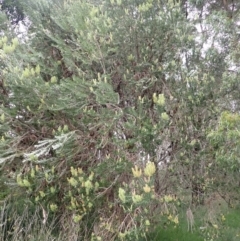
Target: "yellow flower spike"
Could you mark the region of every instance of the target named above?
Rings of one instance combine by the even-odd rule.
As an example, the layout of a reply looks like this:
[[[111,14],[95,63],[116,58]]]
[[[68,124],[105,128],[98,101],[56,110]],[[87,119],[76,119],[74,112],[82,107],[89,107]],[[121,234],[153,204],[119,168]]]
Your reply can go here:
[[[30,75],[30,70],[27,68],[25,68],[22,74],[22,77],[25,78],[29,77]]]
[[[134,60],[134,56],[131,54],[128,56],[127,57],[128,61],[130,61]]]
[[[124,232],[119,232],[118,235],[121,240],[125,240],[125,236],[127,235],[127,232],[122,233]]]
[[[148,162],[146,165],[145,170],[144,168],[144,172],[145,176],[150,177],[156,172],[156,168],[154,162]]]
[[[3,113],[0,118],[2,123],[3,122],[5,121],[5,114]]]
[[[124,203],[126,202],[125,191],[124,189],[120,188],[119,187],[118,195],[120,200]]]
[[[23,183],[25,187],[30,187],[31,185],[31,184],[26,178],[25,180],[24,178]]]
[[[56,189],[53,187],[51,187],[50,190],[51,193],[55,193]]]
[[[142,195],[138,195],[136,194],[132,196],[132,199],[133,203],[137,203],[141,202],[143,198]]]
[[[173,221],[175,224],[179,224],[178,216],[176,215],[174,219],[173,220]]]
[[[145,223],[146,226],[150,226],[150,221],[148,220],[146,220]]]
[[[43,191],[39,191],[39,193],[41,197],[45,197],[45,193]]]
[[[78,224],[79,220],[80,222],[83,216],[79,215],[74,215],[73,220],[76,224],[77,222]]]
[[[78,168],[77,170],[79,174],[82,174],[83,172],[82,168]]]
[[[35,72],[38,76],[40,73],[40,66],[38,64],[35,69]]]
[[[117,5],[119,5],[119,7],[122,3],[122,1],[121,0],[117,0]]]
[[[88,179],[85,183],[85,187],[90,190],[91,189],[93,188],[93,185],[91,181],[89,180]]]
[[[151,199],[156,199],[156,198],[155,194],[152,194],[151,197]]]
[[[50,209],[53,213],[54,212],[56,211],[58,206],[55,204],[50,204]]]
[[[172,196],[168,195],[165,195],[164,197],[164,201],[167,203],[172,201],[173,200]]]
[[[164,113],[161,113],[161,118],[164,120],[168,121],[169,119],[169,117],[167,113],[166,112],[162,112]]]
[[[72,209],[76,209],[76,205],[75,198],[71,197],[71,207]]]
[[[94,176],[94,172],[91,172],[90,177],[89,175],[89,180],[92,181]]]
[[[3,38],[1,39],[3,43],[7,43],[8,39],[7,36],[3,36],[5,37],[1,37]]]
[[[100,183],[96,182],[95,183],[94,189],[97,190],[98,190],[99,186],[99,184]]]
[[[70,169],[72,176],[76,176],[74,177],[78,176],[78,172],[75,168],[71,166],[71,171]]]
[[[164,106],[165,104],[165,98],[164,94],[159,94],[158,97],[157,104],[161,106]]]
[[[132,170],[133,175],[135,178],[139,178],[142,174],[142,170],[135,165],[134,169],[133,167]]]
[[[14,45],[10,45],[4,44],[3,46],[3,50],[5,54],[7,54],[11,53],[15,50],[15,46]]]
[[[23,179],[22,181],[21,174],[18,174],[17,177],[17,184],[22,187],[24,186]]]
[[[90,201],[88,204],[88,208],[90,209],[94,206],[93,205]]]
[[[97,73],[98,77],[98,81],[101,81],[101,77],[100,73]]]
[[[83,177],[80,177],[78,178],[81,183],[85,180],[84,179]]]
[[[143,189],[145,193],[149,193],[151,190],[151,189],[146,183],[145,186],[144,185]]]
[[[63,130],[65,132],[69,131],[68,130],[68,125],[64,125]]]
[[[156,104],[158,100],[156,93],[154,93],[153,96],[153,102]]]
[[[76,187],[78,184],[77,180],[72,177],[68,179],[68,181],[70,184],[71,185],[74,187]]]
[[[56,76],[52,76],[50,80],[51,83],[57,83],[57,77]]]
[[[32,76],[36,75],[35,74],[35,71],[32,67],[30,70]]]
[[[32,169],[31,170],[30,176],[33,178],[35,177],[35,171],[36,170]]]
[[[213,227],[216,229],[218,229],[218,225],[217,224],[213,224]]]

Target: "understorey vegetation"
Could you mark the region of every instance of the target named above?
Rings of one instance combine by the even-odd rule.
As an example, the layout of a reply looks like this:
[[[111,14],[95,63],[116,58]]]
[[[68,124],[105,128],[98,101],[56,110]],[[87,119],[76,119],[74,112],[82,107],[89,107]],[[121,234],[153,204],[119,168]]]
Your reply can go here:
[[[237,223],[240,178],[239,173],[240,143],[239,66],[239,3],[235,1],[149,0],[103,0],[23,0],[19,1],[3,0],[0,15],[0,131],[0,240],[67,240],[177,240],[225,240],[238,240],[240,233]]]

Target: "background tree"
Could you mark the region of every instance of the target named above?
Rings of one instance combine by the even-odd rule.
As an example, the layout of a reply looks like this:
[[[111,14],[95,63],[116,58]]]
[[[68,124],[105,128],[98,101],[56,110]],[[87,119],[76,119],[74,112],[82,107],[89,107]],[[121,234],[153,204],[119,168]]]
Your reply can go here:
[[[12,25],[16,25],[20,22],[23,21],[25,16],[24,15],[22,6],[20,1],[16,0],[1,0],[0,2],[1,6],[1,10],[5,12],[10,20]]]

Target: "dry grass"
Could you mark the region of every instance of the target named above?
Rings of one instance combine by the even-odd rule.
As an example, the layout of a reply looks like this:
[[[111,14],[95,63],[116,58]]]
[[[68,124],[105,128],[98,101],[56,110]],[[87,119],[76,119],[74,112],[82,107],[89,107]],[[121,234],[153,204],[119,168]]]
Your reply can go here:
[[[33,212],[26,206],[24,210],[21,213],[21,215],[19,215],[17,210],[11,209],[9,203],[5,202],[1,205],[0,216],[0,241],[54,241],[75,241],[79,240],[79,228],[75,223],[69,222],[65,219],[65,227],[61,230],[58,229],[60,221],[53,217],[52,220],[45,223],[43,220],[42,209],[38,208]]]

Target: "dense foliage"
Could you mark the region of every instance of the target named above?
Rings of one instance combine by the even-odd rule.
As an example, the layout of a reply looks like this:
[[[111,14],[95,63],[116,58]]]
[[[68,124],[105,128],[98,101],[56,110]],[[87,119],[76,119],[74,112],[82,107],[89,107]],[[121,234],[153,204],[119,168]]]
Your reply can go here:
[[[203,205],[208,194],[216,192],[232,206],[238,194],[239,173],[239,117],[238,44],[237,5],[224,2],[220,7],[212,0],[208,4],[200,1],[165,1],[155,0],[141,1],[110,0],[102,1],[44,1],[26,0],[14,7],[21,6],[20,18],[27,16],[28,25],[26,37],[18,37],[8,31],[3,32],[0,41],[1,70],[0,91],[0,152],[2,199],[11,196],[12,204],[19,200],[19,206],[27,204],[32,211],[41,210],[43,223],[54,222],[58,233],[62,230],[70,235],[69,240],[80,238],[84,240],[104,238],[108,240],[147,238],[147,233],[154,230],[156,224],[178,225],[177,206],[182,205]]]

